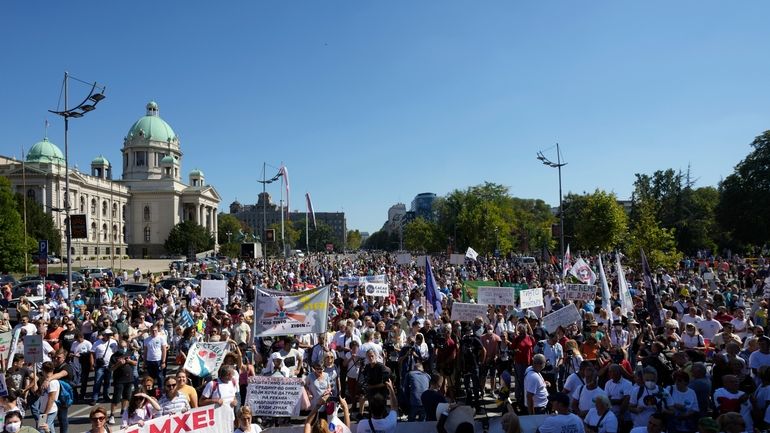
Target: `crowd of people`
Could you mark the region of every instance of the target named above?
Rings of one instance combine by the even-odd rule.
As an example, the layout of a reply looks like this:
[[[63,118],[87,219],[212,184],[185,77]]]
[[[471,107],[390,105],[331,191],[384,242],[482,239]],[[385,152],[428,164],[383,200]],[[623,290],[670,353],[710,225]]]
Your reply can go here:
[[[561,432],[621,433],[752,432],[770,428],[770,337],[765,335],[770,297],[769,263],[759,259],[701,257],[683,260],[673,269],[653,269],[652,285],[645,287],[644,275],[626,258],[625,272],[633,307],[624,306],[616,267],[605,265],[612,298],[578,301],[564,300],[564,272],[549,260],[527,265],[513,257],[478,257],[456,265],[440,254],[431,258],[432,276],[420,262],[399,264],[394,254],[367,252],[344,255],[327,254],[265,261],[221,260],[219,266],[172,263],[165,276],[133,274],[134,279],[148,282],[148,292],[134,297],[113,290],[118,274],[89,279],[83,288],[72,290],[49,283],[30,290],[17,306],[18,323],[9,323],[7,311],[0,320],[0,331],[42,336],[44,361],[35,365],[24,362],[23,338],[15,339],[14,358],[5,360],[7,395],[0,398],[4,432],[16,433],[27,416],[41,432],[68,433],[68,408],[75,403],[91,403],[91,432],[143,424],[151,419],[208,405],[232,407],[238,433],[258,433],[266,424],[277,425],[288,420],[259,418],[244,401],[249,377],[260,375],[302,378],[304,393],[305,432],[347,431],[356,420],[358,432],[392,432],[401,421],[436,421],[436,431],[450,433],[472,431],[499,416],[506,432],[520,432],[522,415],[546,415],[538,427],[540,433]],[[315,286],[330,289],[327,333],[262,337],[252,334],[255,292],[263,288],[292,292]],[[490,305],[473,321],[451,321],[454,303],[476,303],[468,281],[484,281],[491,286],[524,285],[543,288],[543,306],[523,309],[515,305]],[[197,341],[228,342],[228,353],[215,379],[195,376],[181,368],[191,346]],[[202,298],[193,276],[228,279],[228,302]],[[371,297],[348,277],[382,275],[389,286],[389,297]],[[544,317],[575,303],[581,319],[549,331],[544,325]],[[426,287],[434,276],[436,304],[426,299]],[[44,295],[40,308],[33,308],[25,297]],[[1,306],[12,300],[11,286],[5,286]],[[175,278],[175,285],[160,284],[165,277]],[[651,308],[648,293],[652,292],[656,308]]]

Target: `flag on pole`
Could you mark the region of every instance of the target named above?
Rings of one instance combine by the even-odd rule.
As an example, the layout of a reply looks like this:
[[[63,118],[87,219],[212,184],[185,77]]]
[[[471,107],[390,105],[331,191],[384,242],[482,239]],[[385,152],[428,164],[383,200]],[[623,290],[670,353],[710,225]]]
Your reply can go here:
[[[616,256],[616,268],[618,281],[618,285],[621,304],[621,314],[627,317],[629,312],[633,311],[633,302],[625,275],[621,263],[621,255],[619,252]]]
[[[432,271],[431,265],[430,256],[426,254],[426,288],[425,292],[426,300],[429,304],[433,306],[435,319],[438,319],[441,315],[442,309],[440,299],[438,295],[437,284]]]
[[[570,269],[570,274],[576,278],[583,283],[593,285],[597,278],[595,273],[590,267],[582,258],[578,258],[574,265]]]
[[[611,299],[611,295],[606,275],[603,266],[602,258],[600,253],[598,261],[599,263],[600,278],[600,282],[602,291],[602,305],[605,310],[610,314],[612,310]]]
[[[565,254],[563,258],[562,267],[562,279],[564,279],[571,268],[571,258],[570,247],[568,243],[567,248]]]
[[[313,223],[314,229],[317,229],[317,224],[311,199],[309,193],[306,193],[307,208],[310,215]]]
[[[475,261],[477,259],[478,255],[478,254],[475,250],[470,247],[468,247],[466,251],[465,257],[470,258],[470,259]]]
[[[285,185],[286,196],[287,210],[290,210],[290,201],[289,196],[290,188],[289,183],[288,170],[286,166],[282,165],[281,166],[279,170],[279,173],[283,178]]]
[[[182,313],[181,318],[180,325],[182,325],[184,329],[185,328],[192,326],[194,324],[194,320],[189,311],[185,309]]]
[[[657,292],[654,281],[652,277],[651,270],[645,254],[642,248],[640,248],[641,262],[643,274],[643,279],[646,295],[646,306],[654,325],[657,327],[662,327],[662,321],[659,309],[658,310]]]

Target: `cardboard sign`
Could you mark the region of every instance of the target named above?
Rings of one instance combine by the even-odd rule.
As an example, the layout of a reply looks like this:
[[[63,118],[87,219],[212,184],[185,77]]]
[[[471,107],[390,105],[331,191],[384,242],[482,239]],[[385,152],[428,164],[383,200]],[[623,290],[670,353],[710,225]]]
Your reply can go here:
[[[523,290],[519,292],[520,298],[520,308],[528,308],[543,307],[543,288],[535,288],[531,289]]]
[[[478,297],[477,301],[479,304],[504,305],[515,305],[515,288],[511,287],[493,287],[483,286],[478,288]]]
[[[227,352],[227,342],[196,342],[189,349],[183,368],[190,373],[200,377],[216,377],[219,369]]]
[[[597,285],[577,284],[566,284],[564,290],[564,300],[578,300],[587,302],[594,300],[597,292]]]
[[[145,421],[142,426],[134,425],[122,430],[113,430],[117,433],[191,433],[204,431],[208,433],[229,433],[233,432],[234,413],[233,409],[227,405],[216,407],[214,405],[204,406],[205,407],[194,408],[186,412],[178,414],[161,416],[151,420]]]
[[[384,297],[389,297],[389,288],[388,284],[378,283],[366,283],[365,288],[365,296]]]
[[[408,265],[410,264],[412,259],[411,254],[398,254],[396,257],[396,263],[399,265]]]
[[[25,362],[36,363],[43,362],[43,341],[41,335],[28,335],[24,337],[24,354]]]
[[[543,317],[542,322],[543,327],[550,333],[554,333],[559,326],[567,326],[577,322],[582,318],[579,312],[574,304],[570,304],[556,311],[552,312]]]
[[[457,265],[463,265],[465,262],[466,256],[462,254],[451,254],[450,259],[450,264]]]
[[[201,293],[201,298],[212,298],[221,299],[226,307],[228,301],[227,288],[227,280],[204,280],[206,279],[200,281]]]
[[[488,322],[488,306],[485,304],[461,303],[456,302],[452,304],[451,315],[451,321],[467,321],[472,322],[479,316],[484,318],[485,322]]]
[[[258,416],[285,417],[298,416],[300,411],[301,396],[303,387],[303,380],[299,378],[271,377],[272,376],[253,376],[248,378],[248,383],[245,404],[251,408],[252,414]]]

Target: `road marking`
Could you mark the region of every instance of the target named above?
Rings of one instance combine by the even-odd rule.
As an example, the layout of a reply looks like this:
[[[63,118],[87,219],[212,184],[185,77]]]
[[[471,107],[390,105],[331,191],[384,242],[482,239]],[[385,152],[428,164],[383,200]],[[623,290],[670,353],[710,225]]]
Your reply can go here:
[[[68,413],[68,417],[71,418],[76,416],[82,413],[83,414],[90,412],[91,408],[92,410],[94,408],[90,406],[86,406],[74,412]]]

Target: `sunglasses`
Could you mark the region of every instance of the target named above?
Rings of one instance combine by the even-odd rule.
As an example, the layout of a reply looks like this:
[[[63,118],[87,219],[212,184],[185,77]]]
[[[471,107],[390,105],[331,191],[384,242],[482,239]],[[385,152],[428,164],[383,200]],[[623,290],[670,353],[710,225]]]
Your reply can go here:
[[[107,418],[103,416],[99,417],[91,417],[90,419],[91,421],[102,422]]]
[[[166,388],[172,388],[176,387],[177,384],[175,383],[172,384],[170,383],[165,385]]]

